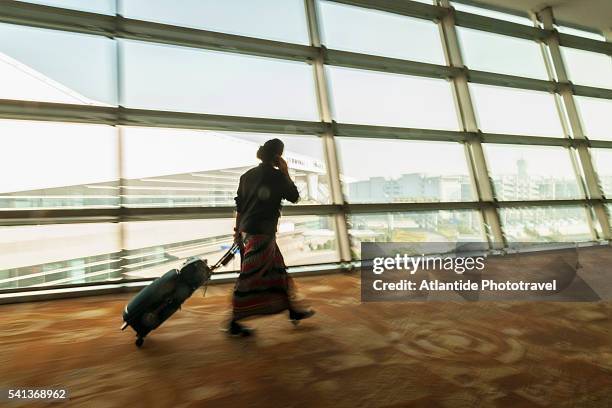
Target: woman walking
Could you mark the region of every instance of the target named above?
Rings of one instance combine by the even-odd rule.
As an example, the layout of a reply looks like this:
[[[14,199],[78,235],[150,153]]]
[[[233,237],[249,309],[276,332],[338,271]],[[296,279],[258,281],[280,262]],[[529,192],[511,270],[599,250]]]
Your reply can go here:
[[[287,310],[291,321],[295,322],[312,316],[315,311],[299,309],[294,299],[294,290],[292,278],[288,276],[283,258],[276,242],[276,234],[282,199],[295,203],[299,200],[299,193],[289,174],[287,164],[283,158],[284,144],[280,139],[271,139],[258,149],[256,157],[262,161],[257,167],[249,170],[241,176],[236,198],[236,216],[235,239],[242,247],[241,270],[233,292],[233,314],[227,331],[233,336],[248,336],[253,332],[237,321],[254,316],[279,313]]]

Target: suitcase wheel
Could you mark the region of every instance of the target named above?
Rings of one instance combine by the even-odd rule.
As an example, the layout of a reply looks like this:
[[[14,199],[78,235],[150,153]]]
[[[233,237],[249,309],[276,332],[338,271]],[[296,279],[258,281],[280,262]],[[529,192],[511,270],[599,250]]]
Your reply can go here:
[[[143,345],[144,341],[144,338],[142,337],[138,337],[135,342],[135,345],[139,348]]]

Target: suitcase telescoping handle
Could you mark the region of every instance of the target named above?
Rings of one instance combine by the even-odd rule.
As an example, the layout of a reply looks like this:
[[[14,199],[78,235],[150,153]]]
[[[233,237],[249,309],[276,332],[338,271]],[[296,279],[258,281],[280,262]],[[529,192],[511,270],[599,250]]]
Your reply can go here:
[[[210,268],[213,271],[217,269],[222,266],[226,266],[234,257],[237,252],[239,251],[240,247],[238,243],[234,242],[227,252],[223,255],[219,261]]]

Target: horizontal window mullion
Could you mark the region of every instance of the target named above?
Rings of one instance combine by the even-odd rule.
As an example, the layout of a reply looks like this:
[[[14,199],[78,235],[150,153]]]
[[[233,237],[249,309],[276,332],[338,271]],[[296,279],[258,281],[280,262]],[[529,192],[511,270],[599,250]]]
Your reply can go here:
[[[117,124],[118,111],[118,107],[109,107],[90,105],[84,105],[18,100],[14,100],[0,99],[0,118],[5,119],[28,120],[54,121],[113,125]]]
[[[563,46],[573,48],[600,53],[606,54],[612,56],[612,43],[610,42],[600,41],[589,38],[582,37],[569,34],[562,33],[558,33],[560,46]]]
[[[276,133],[291,134],[319,134],[326,130],[325,124],[318,122],[217,115],[123,108],[41,102],[6,100],[0,99],[0,118],[6,119],[50,121],[135,126],[180,128],[189,129],[222,130],[242,132]]]
[[[599,88],[595,87],[580,85],[573,84],[572,87],[574,95],[606,99],[612,99],[612,89]]]
[[[327,65],[406,75],[442,79],[449,79],[466,74],[470,82],[482,84],[548,92],[555,92],[559,88],[558,84],[552,81],[522,77],[497,73],[466,69],[392,58],[335,50],[325,50],[325,61]],[[590,88],[582,92],[601,97],[608,94],[608,90],[596,88],[583,87],[581,88]]]
[[[526,145],[558,146],[567,147],[572,146],[572,140],[567,138],[562,138],[539,136],[511,135],[507,134],[483,133],[481,137],[482,142],[486,143],[497,144]]]
[[[3,1],[0,5],[0,22],[5,23],[74,32],[85,34],[99,35],[113,38],[116,25],[116,17],[112,16],[88,12],[16,1]]]
[[[427,211],[450,210],[476,210],[482,207],[484,203],[478,202],[420,202],[414,203],[374,203],[352,204],[347,204],[347,209],[349,213],[354,214],[381,213],[406,212]]]
[[[539,207],[554,207],[577,206],[593,205],[595,203],[599,200],[585,199],[551,199],[549,200],[527,200],[505,201],[498,201],[494,204],[500,208],[516,208]]]
[[[83,208],[81,209],[46,209],[42,210],[38,209],[34,210],[27,209],[21,210],[0,210],[0,226],[40,225],[45,224],[66,224],[89,223],[117,222],[120,220],[121,208]]]
[[[612,149],[612,140],[589,140],[588,143],[590,147],[595,148],[601,148]]]
[[[309,46],[231,34],[126,18],[119,16],[109,16],[99,14],[19,2],[5,2],[0,5],[0,22],[88,34],[181,46],[276,58],[288,60],[307,61],[317,56],[318,52],[316,48]]]
[[[469,28],[520,38],[532,40],[543,40],[550,35],[550,31],[538,28],[498,19],[460,11],[455,11],[455,21],[457,26]]]
[[[548,36],[555,35],[553,31],[547,30],[535,27],[531,27],[516,23],[465,12],[455,11],[455,21],[458,26],[480,30],[498,34],[537,41],[544,41]],[[563,46],[612,55],[612,43],[562,33],[558,33],[560,45]]]
[[[205,114],[125,108],[121,107],[119,111],[120,115],[117,124],[129,126],[162,127],[192,129],[217,130],[243,132],[298,134],[319,134],[325,131],[326,127],[323,123],[317,122],[277,119]]]
[[[469,80],[471,82],[481,84],[530,90],[550,92],[555,92],[557,88],[555,82],[550,81],[503,74],[482,71],[474,70],[468,70]]]
[[[420,62],[400,59],[336,50],[328,49],[324,51],[326,65],[336,66],[361,69],[375,71],[443,79],[451,78],[461,72],[461,69],[447,66]]]
[[[119,38],[165,44],[229,52],[299,61],[308,61],[318,56],[318,51],[315,47],[257,38],[171,25],[125,18],[117,15],[117,29],[114,35]]]
[[[104,208],[62,209],[28,210],[0,210],[0,225],[22,225],[45,224],[106,222],[151,221],[171,220],[200,219],[233,218],[235,206],[220,206],[218,207],[166,207],[162,208],[154,207],[140,207]],[[340,205],[296,205],[283,207],[283,216],[320,215],[330,215],[340,213],[342,209]]]
[[[330,0],[334,2],[376,10],[388,12],[400,15],[430,20],[434,20],[442,18],[446,14],[446,10],[442,7],[422,3],[414,1],[404,0],[400,1],[394,0]]]
[[[149,221],[199,219],[232,218],[234,209],[232,205],[221,207],[203,207],[133,208],[99,209],[62,209],[40,210],[0,210],[0,225],[18,225],[105,222]],[[346,204],[346,211],[352,214],[450,210],[476,210],[488,207],[510,208],[529,207],[554,207],[591,205],[602,202],[611,203],[612,199],[599,200],[585,199],[564,199],[560,200],[534,200],[479,202],[442,202]],[[343,207],[339,205],[299,205],[284,207],[283,216],[318,215],[328,215],[340,213]]]
[[[466,133],[458,131],[434,130],[379,126],[344,124],[334,124],[334,132],[336,136],[341,137],[376,138],[387,139],[414,140],[433,141],[442,141],[461,142],[466,139]]]
[[[0,22],[112,37],[116,37],[201,48],[227,51],[294,60],[307,60],[315,57],[317,53],[314,47],[190,28],[107,15],[35,4],[10,1],[0,5]],[[458,26],[533,40],[543,40],[552,33],[550,31],[466,12],[456,11],[455,19]],[[442,17],[449,11],[444,8],[412,1],[374,0],[331,0],[335,2],[394,13],[433,21]],[[559,33],[560,45],[612,55],[612,43]]]
[[[354,214],[381,213],[409,212],[456,210],[476,210],[486,208],[518,208],[541,207],[555,207],[578,206],[592,205],[599,201],[612,202],[611,200],[571,199],[563,200],[529,200],[507,201],[481,202],[435,202],[413,203],[379,203],[357,204],[348,204],[347,209],[349,213]]]
[[[326,131],[329,125],[321,122],[312,122],[190,113],[93,106],[6,100],[0,100],[0,118],[7,119],[86,123],[114,125],[156,127],[265,133],[275,133],[305,135],[318,135]],[[475,137],[486,143],[561,146],[567,147],[573,145],[573,139],[489,133],[476,134],[468,132],[443,130],[333,123],[334,134],[339,137],[374,138],[386,139],[459,142],[463,142]],[[593,140],[589,143],[593,147],[612,148],[612,141]]]

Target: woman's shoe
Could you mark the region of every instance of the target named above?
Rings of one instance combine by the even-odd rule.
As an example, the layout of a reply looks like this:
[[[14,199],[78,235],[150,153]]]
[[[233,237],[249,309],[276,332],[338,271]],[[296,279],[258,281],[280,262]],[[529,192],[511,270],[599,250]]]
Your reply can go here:
[[[298,311],[299,310],[292,310],[292,308],[289,312],[289,320],[295,325],[296,325],[302,320],[312,317],[315,313],[315,311],[311,309]]]
[[[227,332],[229,336],[236,337],[247,337],[252,335],[253,333],[253,329],[249,328],[238,323],[234,321],[231,321],[228,327]]]

